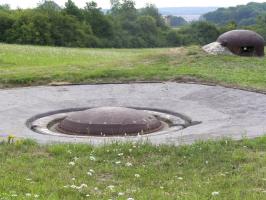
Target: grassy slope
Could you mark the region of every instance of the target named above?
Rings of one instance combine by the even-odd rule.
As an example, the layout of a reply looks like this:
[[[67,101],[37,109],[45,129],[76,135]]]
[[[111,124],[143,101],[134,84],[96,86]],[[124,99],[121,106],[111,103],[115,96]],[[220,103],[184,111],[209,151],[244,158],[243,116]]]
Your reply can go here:
[[[42,146],[32,145],[28,142],[14,145],[0,144],[0,199],[35,199],[34,194],[39,195],[38,199],[106,199],[110,198],[121,199],[126,199],[130,197],[137,199],[239,199],[266,199],[266,156],[266,138],[237,142],[223,142],[195,144],[190,147],[153,147],[149,145],[137,145],[135,149],[132,144],[106,146],[99,148],[95,148],[85,145],[64,145]],[[245,58],[225,56],[208,56],[201,51],[199,47],[172,49],[115,50],[111,49],[76,49],[7,45],[0,44],[0,83],[1,87],[12,86],[45,84],[56,81],[65,81],[74,83],[109,82],[136,80],[176,80],[183,76],[197,78],[203,80],[235,85],[242,87],[254,88],[266,91],[266,60],[257,58]],[[89,186],[80,191],[76,189],[64,188],[65,185],[79,185],[83,183]],[[72,168],[68,163],[74,160],[74,156],[79,158]],[[92,177],[87,175],[89,169],[96,170]],[[221,192],[217,197],[210,194],[215,191]],[[125,167],[126,162],[132,163],[134,167]],[[90,155],[96,156],[96,161],[90,161]],[[114,191],[106,188],[110,185],[115,185]],[[118,192],[124,192],[124,196],[118,197]],[[26,197],[26,193],[30,193],[32,197]],[[141,174],[138,179],[135,174]],[[121,164],[114,163],[121,160]],[[118,156],[121,152],[124,156]],[[94,190],[96,186],[100,190]],[[90,193],[90,197],[85,196]]]
[[[241,200],[266,199],[266,137],[253,140],[246,140],[238,142],[227,141],[198,143],[191,146],[176,147],[170,146],[163,146],[155,147],[150,145],[130,144],[116,144],[96,148],[86,145],[65,145],[39,146],[28,141],[16,145],[0,144],[0,199],[35,199],[33,195],[39,195],[38,199],[48,200],[99,199],[121,199],[133,198],[137,200],[156,199],[174,199],[191,200],[212,199]],[[88,186],[80,190],[63,187],[72,184],[79,186],[84,183]],[[91,176],[86,174],[91,168],[96,172]],[[68,164],[77,158],[74,167]],[[219,192],[218,196],[213,196],[212,192]],[[33,197],[25,197],[28,192]],[[110,184],[114,186],[113,190],[109,189]],[[125,193],[121,196],[117,195],[119,192]],[[95,161],[91,160],[90,156],[95,157]],[[125,166],[129,162],[133,166]],[[139,173],[140,177],[134,175]],[[87,193],[91,196],[86,197]],[[122,162],[116,165],[118,161]]]
[[[12,45],[0,44],[0,84],[3,87],[9,86],[32,85],[46,84],[53,82],[87,83],[104,82],[138,81],[167,80],[178,80],[184,77],[194,78],[209,82],[218,82],[218,83],[258,89],[266,91],[266,58],[248,58],[228,56],[213,56],[207,55],[198,47],[194,47],[170,49],[144,49],[128,50],[122,49],[118,50],[114,49],[77,49]]]

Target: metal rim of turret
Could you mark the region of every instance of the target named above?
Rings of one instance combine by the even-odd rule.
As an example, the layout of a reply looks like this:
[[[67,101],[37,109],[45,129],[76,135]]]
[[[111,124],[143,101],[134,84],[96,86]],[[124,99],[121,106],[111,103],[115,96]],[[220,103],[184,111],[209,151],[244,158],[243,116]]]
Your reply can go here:
[[[99,107],[95,108],[70,109],[66,110],[54,111],[35,116],[28,120],[26,124],[31,129],[37,133],[56,136],[71,137],[125,137],[132,137],[144,135],[159,134],[164,134],[173,131],[178,131],[193,125],[200,123],[201,122],[194,122],[188,117],[178,113],[174,113],[160,110],[143,108],[143,109],[138,108],[114,107]]]

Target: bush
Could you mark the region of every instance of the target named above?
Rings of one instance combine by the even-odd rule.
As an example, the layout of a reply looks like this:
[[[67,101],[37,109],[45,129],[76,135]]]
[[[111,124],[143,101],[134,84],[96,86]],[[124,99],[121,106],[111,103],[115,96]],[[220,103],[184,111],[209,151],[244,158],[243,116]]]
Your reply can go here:
[[[0,6],[0,42],[26,44],[47,45],[73,47],[103,47],[126,48],[162,47],[171,46],[176,46],[194,44],[203,44],[214,41],[219,34],[218,28],[214,25],[206,22],[199,22],[188,25],[177,30],[174,30],[166,25],[163,18],[159,13],[158,9],[153,5],[148,5],[144,8],[139,10],[135,9],[135,2],[132,0],[123,0],[122,3],[118,0],[113,0],[112,8],[108,13],[104,13],[95,2],[88,2],[83,9],[77,7],[73,1],[68,0],[63,9],[51,0],[44,0],[36,9],[24,9],[11,10],[6,6]]]
[[[173,30],[172,30],[168,32],[166,37],[168,46],[179,46],[183,45],[183,39],[182,35],[177,32],[179,31]]]
[[[6,12],[0,11],[0,42],[6,42],[7,34],[8,30],[11,29],[11,28],[15,22],[15,19],[14,18],[10,13]]]

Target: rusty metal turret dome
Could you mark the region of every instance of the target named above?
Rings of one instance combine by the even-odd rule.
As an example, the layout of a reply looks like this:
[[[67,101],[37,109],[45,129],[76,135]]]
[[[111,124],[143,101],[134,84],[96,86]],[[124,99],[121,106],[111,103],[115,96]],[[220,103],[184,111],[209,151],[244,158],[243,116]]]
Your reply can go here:
[[[133,135],[149,133],[161,129],[163,126],[160,120],[153,115],[145,111],[128,108],[120,107],[97,107],[99,108],[94,108],[83,111],[76,112],[71,114],[64,119],[58,124],[57,129],[63,132],[68,134],[79,135],[107,136],[122,135]]]
[[[253,31],[247,30],[232,30],[221,35],[217,40],[222,46],[226,47],[233,53],[237,55],[244,56],[264,56],[264,46],[265,42],[262,36]]]

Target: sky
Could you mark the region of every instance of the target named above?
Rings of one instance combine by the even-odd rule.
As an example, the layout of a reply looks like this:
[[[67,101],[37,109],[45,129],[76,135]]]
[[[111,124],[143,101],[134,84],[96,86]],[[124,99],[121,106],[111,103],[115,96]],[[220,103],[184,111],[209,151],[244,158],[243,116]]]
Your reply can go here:
[[[245,4],[251,1],[256,2],[265,2],[266,0],[184,0],[135,0],[136,4],[136,7],[143,7],[146,3],[150,3],[154,4],[158,7],[211,7],[225,7],[234,6],[238,5]],[[0,0],[0,4],[7,4],[11,5],[12,8],[31,8],[36,6],[38,2],[42,1],[40,0]],[[93,0],[102,8],[109,8],[110,6],[110,0]],[[80,7],[84,7],[86,1],[87,2],[91,0],[89,0],[72,0]],[[62,6],[63,6],[66,0],[53,0],[57,3]]]

